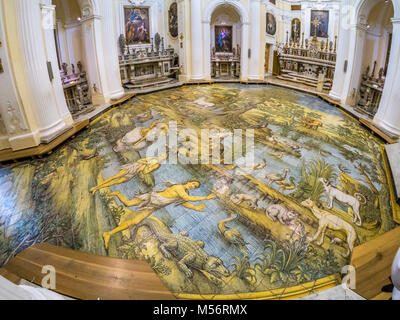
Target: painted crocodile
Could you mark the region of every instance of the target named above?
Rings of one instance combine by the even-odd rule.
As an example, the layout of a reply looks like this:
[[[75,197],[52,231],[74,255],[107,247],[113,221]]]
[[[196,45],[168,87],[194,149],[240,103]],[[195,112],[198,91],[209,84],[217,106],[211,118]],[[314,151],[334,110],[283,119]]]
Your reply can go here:
[[[187,278],[193,278],[193,272],[189,269],[196,269],[202,272],[206,272],[218,278],[229,276],[229,272],[224,265],[221,259],[207,254],[204,250],[204,242],[200,241],[196,241],[188,237],[188,232],[181,232],[177,234],[172,233],[161,221],[154,217],[150,217],[142,222],[131,230],[132,235],[132,239],[135,239],[137,231],[140,227],[144,226],[148,227],[155,236],[159,243],[159,248],[165,258],[170,259],[174,258],[178,260],[177,264],[180,270],[184,273]]]

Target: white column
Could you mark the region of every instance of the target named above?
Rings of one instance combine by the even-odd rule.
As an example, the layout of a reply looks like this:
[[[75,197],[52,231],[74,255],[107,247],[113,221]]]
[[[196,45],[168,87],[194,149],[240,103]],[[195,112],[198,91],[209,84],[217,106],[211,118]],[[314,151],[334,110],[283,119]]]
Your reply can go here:
[[[349,53],[351,45],[350,40],[350,31],[347,24],[341,23],[340,26],[340,30],[338,35],[337,48],[337,58],[335,71],[333,83],[332,88],[329,95],[333,98],[337,100],[342,100],[343,93],[344,89],[344,79],[350,75],[348,66],[345,72],[345,63],[349,64]],[[354,51],[354,42],[353,44],[353,53]]]
[[[337,52],[337,60],[334,80],[330,96],[335,99],[340,100],[342,104],[351,105],[356,102],[356,94],[359,88],[362,72],[363,74],[362,66],[364,53],[366,30],[366,26],[363,24],[358,24],[354,25],[350,25],[344,29],[342,28],[339,36],[339,40]],[[346,61],[347,61],[347,71],[344,70]]]
[[[365,70],[362,70],[364,54],[364,50],[366,41],[366,32],[367,30],[365,24],[359,24],[351,28],[350,42],[354,49],[349,52],[348,69],[348,76],[344,84],[342,96],[342,103],[353,106],[356,102],[357,94],[360,86],[362,74],[363,74]]]
[[[374,120],[375,124],[393,134],[393,135],[400,136],[400,66],[400,18],[392,18],[393,28],[393,32],[392,45],[387,77],[386,76],[385,84],[380,106]]]
[[[192,69],[191,80],[200,80],[204,79],[203,68],[204,68],[203,63],[204,63],[203,54],[203,31],[201,17],[201,0],[191,0],[191,32],[192,54]]]
[[[203,72],[204,76],[204,79],[209,80],[211,79],[211,45],[212,47],[211,40],[211,29],[210,22],[209,20],[206,20],[202,21],[203,26],[204,40],[204,68]]]
[[[54,79],[50,82],[53,89],[54,97],[57,103],[55,107],[57,107],[59,113],[66,123],[71,124],[73,123],[73,120],[67,105],[66,102],[60,74],[59,71],[57,52],[54,34],[55,26],[55,6],[51,4],[51,0],[42,0],[42,7],[43,35],[44,35],[47,59],[51,64],[52,71]]]
[[[15,0],[15,17],[17,30],[19,50],[21,59],[18,63],[23,71],[23,76],[26,81],[21,86],[17,83],[18,88],[26,93],[24,97],[30,100],[23,100],[24,109],[31,108],[35,116],[40,134],[41,141],[46,142],[50,141],[70,127],[70,116],[66,119],[62,118],[67,115],[60,110],[55,94],[53,85],[50,80],[47,67],[48,58],[45,45],[45,41],[42,28],[43,28],[40,4],[39,0]]]
[[[250,26],[249,22],[246,21],[242,23],[242,27],[241,52],[241,80],[243,81],[247,81],[248,79],[249,61],[248,57],[249,41],[249,26]]]
[[[118,43],[117,34],[114,23],[114,17],[117,15],[114,11],[113,1],[102,1],[102,8],[101,12],[102,18],[102,35],[103,41],[104,63],[106,68],[107,76],[107,87],[108,91],[103,94],[110,97],[110,99],[120,99],[124,94],[124,89],[122,88],[117,47]]]
[[[82,20],[82,39],[85,57],[85,63],[84,67],[87,73],[88,80],[91,91],[93,105],[100,105],[108,102],[110,98],[107,99],[107,93],[109,92],[106,71],[104,55],[102,43],[101,20],[101,16],[90,14],[89,16],[85,16]]]
[[[261,55],[260,45],[262,45],[261,40],[261,0],[250,0],[251,33],[250,36],[251,41],[250,45],[251,51],[251,56],[249,62],[249,73],[248,78],[251,80],[261,80],[264,78],[263,74],[260,69],[260,65],[264,63],[260,62],[265,60]]]
[[[190,0],[178,0],[178,25],[179,31],[178,39],[179,51],[178,49],[179,56],[180,69],[179,81],[186,82],[190,80],[191,68],[191,54],[190,15]]]

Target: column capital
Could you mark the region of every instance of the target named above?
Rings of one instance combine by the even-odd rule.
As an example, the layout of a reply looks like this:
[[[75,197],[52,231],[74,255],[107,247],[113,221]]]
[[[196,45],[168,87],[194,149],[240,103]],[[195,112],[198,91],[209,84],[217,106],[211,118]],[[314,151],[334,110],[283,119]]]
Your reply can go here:
[[[56,10],[56,6],[51,4],[40,4],[40,8],[43,10],[51,11],[55,11]]]
[[[99,15],[95,15],[93,14],[94,15],[90,15],[82,18],[81,21],[83,23],[88,21],[92,21],[98,19],[96,20],[101,20],[102,18],[103,17]]]
[[[362,23],[356,23],[358,24],[353,24],[349,25],[351,29],[352,28],[355,29],[359,31],[362,31],[367,32],[368,30],[367,25]]]
[[[44,29],[55,29],[56,27],[56,7],[55,5],[47,4],[40,4],[40,6],[42,13],[42,25]]]

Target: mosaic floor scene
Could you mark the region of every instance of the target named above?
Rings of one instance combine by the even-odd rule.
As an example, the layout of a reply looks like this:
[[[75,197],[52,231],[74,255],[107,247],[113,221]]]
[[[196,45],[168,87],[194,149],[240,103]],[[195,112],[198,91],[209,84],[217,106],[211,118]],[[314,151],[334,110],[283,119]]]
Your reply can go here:
[[[290,288],[309,288],[305,284],[340,273],[355,246],[362,244],[396,227],[393,219],[388,180],[381,149],[384,143],[368,132],[357,122],[318,98],[288,90],[262,86],[229,85],[191,86],[139,96],[119,108],[111,110],[93,122],[90,127],[45,158],[0,167],[0,267],[26,247],[43,242],[95,254],[122,258],[147,260],[169,289],[183,299],[257,293],[267,297],[273,289]],[[218,146],[222,161],[203,164],[171,164],[169,158],[176,153],[183,157],[193,157],[190,138],[179,142],[175,149],[168,144],[172,120],[176,121],[178,134],[183,130],[200,135],[201,129],[213,129],[220,140]],[[223,159],[239,145],[246,151],[246,139],[238,141],[232,133],[239,129],[254,129],[254,162],[249,164],[244,153],[230,164]],[[205,150],[200,148],[199,157],[213,157]],[[164,147],[165,152],[149,154]]]

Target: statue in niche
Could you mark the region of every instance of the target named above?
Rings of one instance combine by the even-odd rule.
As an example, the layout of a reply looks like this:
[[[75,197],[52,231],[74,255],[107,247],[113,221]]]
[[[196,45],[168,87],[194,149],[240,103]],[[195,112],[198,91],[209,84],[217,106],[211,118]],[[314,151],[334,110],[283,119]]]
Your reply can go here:
[[[120,52],[121,56],[124,56],[125,54],[126,46],[126,42],[125,38],[123,34],[121,34],[119,38],[119,44]],[[128,52],[129,54],[129,51]]]
[[[156,52],[159,52],[160,48],[161,40],[160,34],[158,33],[156,33],[155,36],[154,40]]]
[[[72,72],[73,75],[75,75],[75,68],[74,64],[71,64]]]

